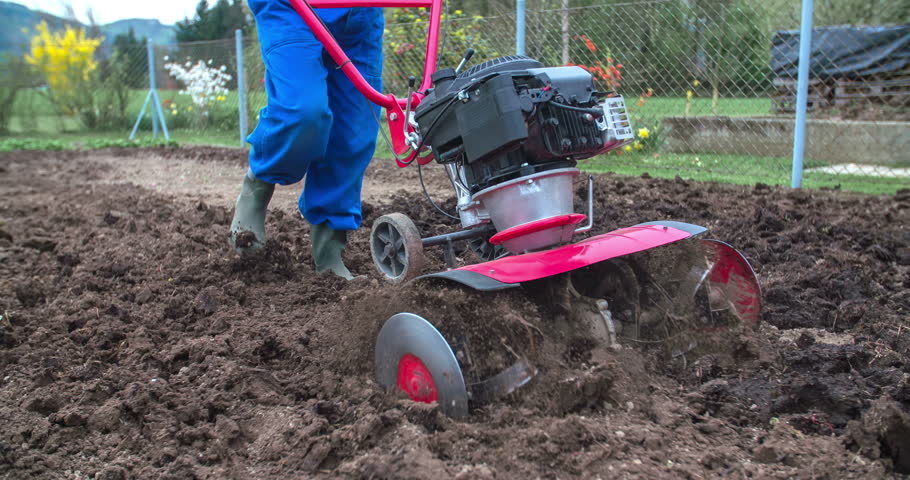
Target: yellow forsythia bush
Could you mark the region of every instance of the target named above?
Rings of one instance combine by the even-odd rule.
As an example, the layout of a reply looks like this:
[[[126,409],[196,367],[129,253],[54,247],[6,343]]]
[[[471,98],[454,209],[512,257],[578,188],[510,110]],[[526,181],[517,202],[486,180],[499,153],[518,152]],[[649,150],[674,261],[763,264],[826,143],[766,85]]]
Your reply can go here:
[[[93,73],[97,70],[98,65],[94,55],[96,50],[102,43],[101,38],[88,38],[84,29],[67,26],[63,32],[51,32],[46,22],[42,22],[35,27],[36,35],[32,38],[30,51],[25,55],[25,59],[44,79],[47,85],[50,99],[63,113],[79,115],[81,120],[90,127],[94,117],[92,91],[95,86]]]

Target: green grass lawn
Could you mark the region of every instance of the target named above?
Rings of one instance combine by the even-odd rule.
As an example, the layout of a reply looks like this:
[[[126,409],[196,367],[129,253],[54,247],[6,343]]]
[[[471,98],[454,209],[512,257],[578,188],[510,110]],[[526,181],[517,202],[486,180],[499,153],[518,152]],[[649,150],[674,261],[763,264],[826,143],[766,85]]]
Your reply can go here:
[[[621,156],[609,155],[581,162],[580,167],[590,172],[612,172],[629,175],[640,175],[646,172],[655,177],[673,178],[677,175],[687,179],[743,184],[790,185],[790,158],[703,154],[660,154],[631,152]],[[13,118],[12,132],[7,138],[59,141],[68,148],[80,148],[98,141],[114,142],[126,139],[147,94],[145,90],[133,90],[128,111],[129,123],[117,131],[87,132],[82,130],[77,119],[55,114],[53,107],[37,92],[29,91],[17,106],[25,105],[35,113],[24,122],[19,118]],[[240,146],[239,132],[236,121],[238,100],[236,92],[230,92],[225,100],[212,106],[211,111],[214,122],[207,128],[194,128],[194,110],[190,97],[173,90],[159,91],[172,140],[184,145],[199,145]],[[806,188],[839,187],[846,190],[877,194],[888,193],[910,186],[910,179],[806,172],[803,180]],[[686,115],[686,98],[652,97],[641,107],[631,106],[636,125],[657,126],[662,117]],[[716,113],[727,116],[769,116],[770,100],[760,98],[721,98]],[[711,98],[692,98],[688,115],[714,115]],[[142,142],[152,142],[149,116],[147,112],[136,139]],[[377,145],[376,157],[388,159],[393,157],[381,135]],[[265,102],[264,92],[255,91],[250,94],[250,104],[259,106]],[[257,120],[254,108],[249,117],[251,131]],[[807,162],[806,168],[825,166],[816,162]],[[638,99],[629,99],[631,105]]]
[[[791,167],[789,158],[708,154],[660,154],[632,152],[621,155],[611,154],[580,161],[578,165],[582,170],[594,173],[613,173],[636,176],[646,173],[657,178],[674,178],[678,175],[685,179],[751,185],[759,183],[787,186],[791,185]],[[892,194],[902,188],[910,188],[910,178],[889,178],[885,177],[804,172],[803,188],[839,188],[843,190],[875,194]],[[385,160],[395,158],[380,135],[375,156]],[[803,166],[807,169],[828,165],[820,162],[808,161]]]
[[[628,153],[621,156],[613,154],[601,156],[579,162],[579,167],[586,171],[601,173],[610,172],[626,175],[640,175],[644,173],[660,178],[674,178],[678,175],[685,179],[749,185],[760,184],[791,186],[791,167],[789,158],[730,155],[698,154],[658,154]],[[901,188],[910,188],[910,178],[886,177],[808,172],[803,173],[803,188],[838,188],[842,190],[876,194],[893,194]],[[803,166],[807,169],[827,165],[822,163],[809,161]]]
[[[21,92],[16,102],[9,132],[6,138],[52,140],[77,146],[89,143],[94,139],[116,140],[127,139],[147,95],[147,90],[131,90],[126,117],[119,127],[98,131],[87,131],[76,117],[71,115],[60,115],[44,95],[34,90]],[[238,122],[238,100],[236,92],[230,92],[223,101],[217,102],[210,107],[209,126],[200,129],[198,111],[193,105],[190,97],[173,90],[159,91],[159,96],[164,106],[163,110],[171,139],[182,144],[240,146]],[[136,140],[151,139],[150,107],[147,109],[136,136]],[[255,125],[255,114],[249,120]]]
[[[17,133],[39,132],[50,133],[79,131],[82,127],[76,117],[60,115],[55,108],[39,90],[27,90],[20,93],[13,107],[12,132]],[[661,119],[668,116],[681,116],[686,114],[686,99],[682,97],[651,97],[640,107],[636,106],[637,98],[627,99],[635,119],[640,119],[649,124],[656,124]],[[176,129],[192,126],[197,119],[198,107],[194,106],[189,95],[182,94],[177,90],[159,90],[158,94],[162,103],[168,126]],[[757,116],[770,114],[770,100],[762,98],[721,98],[718,104],[717,115],[732,116]],[[236,91],[229,91],[224,99],[209,107],[211,118],[208,122],[215,128],[237,127],[239,98]],[[148,93],[145,89],[134,89],[130,91],[126,115],[126,126],[130,127],[141,109]],[[266,102],[265,91],[254,89],[248,93],[249,114],[247,119],[251,125],[255,124],[258,111]],[[693,98],[689,114],[694,116],[713,115],[711,98]]]
[[[57,138],[20,138],[0,137],[0,152],[5,152],[27,150],[58,150],[116,148],[163,147],[177,147],[177,143],[173,141],[167,141],[160,136],[156,138],[151,137],[134,139],[133,141],[123,138],[107,138],[95,137],[75,139]]]
[[[764,116],[771,115],[771,100],[767,98],[720,98],[718,103],[717,112],[713,112],[713,102],[710,97],[706,98],[694,97],[691,102],[689,115],[694,116]],[[643,106],[637,106],[637,98],[627,98],[626,102],[635,117],[660,119],[670,116],[686,116],[686,97],[652,97],[647,99]]]
[[[789,186],[791,181],[789,159],[773,157],[743,156],[703,154],[658,154],[629,153],[622,155],[605,155],[579,162],[581,170],[597,173],[611,173],[636,176],[646,173],[657,178],[674,178],[678,176],[690,180],[752,185],[759,183]],[[126,146],[127,131],[99,133],[68,133],[45,135],[39,137],[14,135],[0,138],[0,151],[20,149],[58,149]],[[804,172],[803,183],[804,188],[839,188],[843,190],[875,194],[892,194],[902,188],[910,188],[910,179]],[[211,145],[237,147],[239,143],[237,135],[226,132],[196,131],[177,131],[171,135],[179,145]],[[150,132],[143,132],[136,137],[136,146],[153,146],[163,144],[163,136],[153,140]],[[394,158],[384,141],[380,138],[377,143],[376,157],[393,165],[390,159]],[[816,162],[807,162],[806,169],[826,165]]]
[[[158,94],[169,129],[238,131],[239,119],[238,111],[239,99],[236,91],[228,92],[221,101],[216,101],[202,109],[193,103],[191,97],[176,90],[159,90]],[[40,90],[26,90],[19,93],[14,104],[10,128],[11,133],[18,135],[29,134],[70,133],[87,130],[75,115],[62,115]],[[116,124],[105,128],[109,130],[131,129],[146,100],[148,90],[135,89],[130,91],[124,118]],[[259,92],[254,92],[250,97],[249,105],[258,105],[264,102]],[[151,103],[147,108],[141,125],[150,129]],[[248,114],[249,123],[255,124],[257,109]]]

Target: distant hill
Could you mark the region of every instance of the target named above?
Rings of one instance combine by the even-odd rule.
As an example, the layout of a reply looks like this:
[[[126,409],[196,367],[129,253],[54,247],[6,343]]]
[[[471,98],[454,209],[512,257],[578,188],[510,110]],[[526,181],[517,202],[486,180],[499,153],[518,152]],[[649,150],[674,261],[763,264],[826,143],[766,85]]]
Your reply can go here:
[[[0,53],[10,52],[19,53],[21,48],[28,45],[33,27],[44,19],[52,30],[59,30],[65,28],[66,24],[85,27],[85,25],[75,21],[65,19],[45,12],[33,10],[25,6],[15,3],[0,1],[0,22],[4,26],[0,31]],[[100,26],[104,41],[101,48],[103,52],[109,52],[114,37],[119,34],[126,34],[132,26],[137,38],[147,37],[157,44],[175,43],[176,39],[176,31],[174,25],[165,25],[155,19],[124,19]],[[26,29],[30,33],[25,33],[22,29]]]
[[[166,25],[155,19],[127,19],[120,20],[101,26],[101,30],[105,37],[105,44],[109,45],[117,34],[127,34],[130,28],[133,29],[137,38],[146,37],[150,39],[156,44],[170,44],[176,42],[176,29],[174,25]]]

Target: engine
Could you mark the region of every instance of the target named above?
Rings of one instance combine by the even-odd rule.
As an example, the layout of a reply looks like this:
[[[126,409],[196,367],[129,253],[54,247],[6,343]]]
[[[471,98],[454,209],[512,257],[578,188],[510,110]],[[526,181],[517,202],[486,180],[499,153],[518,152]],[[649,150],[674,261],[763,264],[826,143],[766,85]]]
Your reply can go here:
[[[472,193],[508,180],[550,169],[572,167],[576,160],[590,157],[624,145],[633,136],[621,97],[611,97],[595,90],[592,75],[578,66],[545,68],[537,61],[521,56],[509,56],[495,59],[476,66],[457,76],[451,68],[439,70],[433,76],[434,87],[416,110],[416,116],[425,144],[432,147],[437,161],[442,163],[455,162],[464,167],[465,179]]]
[[[592,76],[579,66],[545,67],[535,60],[522,56],[509,56],[488,61],[457,75],[450,67],[433,73],[433,86],[416,110],[415,119],[425,146],[431,147],[436,160],[446,165],[459,199],[459,212],[463,226],[468,228],[492,221],[499,232],[527,223],[572,213],[572,178],[577,175],[576,161],[620,147],[632,140],[632,131],[622,98],[595,89]],[[506,245],[511,251],[526,251],[551,245],[567,239],[564,228],[560,236],[533,242],[512,242]]]

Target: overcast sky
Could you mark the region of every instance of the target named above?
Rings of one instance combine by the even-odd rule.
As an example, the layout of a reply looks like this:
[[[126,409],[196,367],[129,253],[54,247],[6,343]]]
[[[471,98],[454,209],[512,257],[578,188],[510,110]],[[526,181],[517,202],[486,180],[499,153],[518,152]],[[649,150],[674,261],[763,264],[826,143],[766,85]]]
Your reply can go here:
[[[172,24],[187,17],[193,15],[198,0],[9,0],[36,10],[42,10],[57,15],[63,15],[65,11],[64,5],[71,3],[79,20],[86,21],[85,12],[91,7],[97,23],[104,24],[123,19],[138,18],[157,19],[165,24]]]

